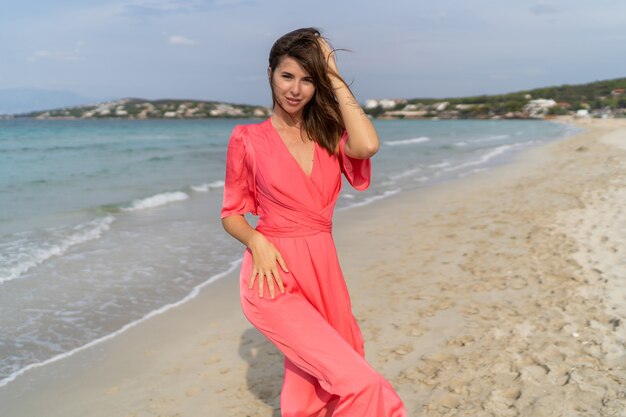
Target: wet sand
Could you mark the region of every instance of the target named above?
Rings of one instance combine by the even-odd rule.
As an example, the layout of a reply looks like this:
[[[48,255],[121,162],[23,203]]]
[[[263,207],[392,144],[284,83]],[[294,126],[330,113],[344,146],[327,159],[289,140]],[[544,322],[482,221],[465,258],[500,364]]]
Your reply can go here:
[[[583,134],[527,151],[513,163],[462,180],[396,196],[335,215],[333,231],[357,318],[365,336],[367,359],[395,386],[412,416],[622,416],[626,414],[626,184],[626,120],[591,120],[575,122],[588,128]],[[279,416],[278,403],[282,370],[282,355],[245,321],[239,307],[235,273],[207,288],[190,302],[151,319],[106,342],[61,361],[32,370],[0,390],[0,415],[15,417],[44,415],[48,417],[119,416]]]

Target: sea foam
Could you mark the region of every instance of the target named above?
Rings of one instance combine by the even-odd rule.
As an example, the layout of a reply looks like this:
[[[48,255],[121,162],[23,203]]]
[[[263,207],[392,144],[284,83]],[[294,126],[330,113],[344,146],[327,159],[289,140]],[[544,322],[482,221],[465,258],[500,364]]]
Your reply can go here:
[[[405,140],[385,141],[384,144],[387,145],[392,146],[405,145],[421,143],[427,142],[431,140],[430,138],[426,137],[416,137],[418,138],[404,139]]]
[[[444,168],[444,171],[448,172],[455,171],[473,166],[485,164],[490,160],[512,149],[518,148],[522,146],[527,145],[532,142],[527,142],[525,143],[521,143],[508,145],[504,145],[497,147],[486,153],[480,156],[479,158],[456,165]]]
[[[174,192],[168,192],[157,194],[147,198],[134,200],[130,205],[130,206],[122,208],[122,211],[135,211],[153,208],[165,205],[170,203],[175,202],[186,200],[190,197],[187,193],[180,191],[176,191]]]
[[[492,135],[474,140],[471,142],[476,143],[480,143],[496,141],[505,140],[511,137],[510,136],[509,134],[500,134],[498,135]]]
[[[352,208],[364,206],[370,204],[374,202],[391,196],[397,194],[402,191],[399,187],[395,189],[387,190],[381,194],[372,196],[363,200],[356,202],[340,208],[336,209],[336,211],[341,211],[346,210]]]
[[[242,261],[239,259],[230,263],[229,267],[225,270],[209,278],[205,281],[197,285],[183,298],[175,302],[167,304],[157,309],[150,312],[139,319],[130,322],[123,326],[118,330],[101,337],[69,351],[61,353],[44,361],[30,364],[14,372],[6,378],[0,380],[0,388],[6,385],[18,377],[31,369],[38,368],[57,361],[66,358],[100,343],[113,338],[120,334],[152,317],[162,314],[171,309],[179,306],[198,296],[203,288],[226,276],[237,268]]]
[[[28,271],[53,257],[61,256],[74,246],[82,243],[100,238],[109,228],[115,219],[112,215],[72,227],[71,232],[57,241],[47,242],[36,238],[26,237],[0,245],[0,284],[20,277]],[[62,233],[59,228],[49,231],[54,236]]]
[[[218,189],[223,188],[225,184],[223,180],[219,180],[208,183],[197,185],[190,186],[190,189],[195,192],[207,192],[213,189]]]

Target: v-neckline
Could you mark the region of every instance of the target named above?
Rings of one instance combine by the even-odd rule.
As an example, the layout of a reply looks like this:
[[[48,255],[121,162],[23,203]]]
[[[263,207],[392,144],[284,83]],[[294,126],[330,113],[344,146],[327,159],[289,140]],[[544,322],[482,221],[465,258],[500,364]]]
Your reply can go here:
[[[311,172],[307,174],[298,161],[290,151],[288,147],[273,124],[271,118],[267,118],[271,129],[291,159],[299,169],[302,174],[309,180],[311,180],[315,167],[317,156],[317,142],[313,141],[314,145],[313,152]]]

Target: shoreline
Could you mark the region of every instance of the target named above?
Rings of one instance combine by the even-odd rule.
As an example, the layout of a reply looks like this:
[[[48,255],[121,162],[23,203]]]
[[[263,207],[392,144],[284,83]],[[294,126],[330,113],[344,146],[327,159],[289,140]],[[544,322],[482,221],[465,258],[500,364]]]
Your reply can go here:
[[[212,187],[219,187],[223,180],[170,189],[165,191],[162,190],[152,195],[146,195],[117,203],[95,206],[94,210],[102,211],[107,216],[97,219],[97,227],[81,235],[74,235],[70,236],[71,243],[65,247],[61,245],[63,253],[74,245],[93,238],[92,233],[96,232],[95,241],[105,231],[109,229],[111,223],[118,220],[115,216],[126,212],[155,207],[194,197],[195,193],[210,191]],[[53,362],[70,356],[78,351],[89,348],[96,344],[114,337],[127,329],[140,323],[148,318],[183,302],[191,296],[198,288],[209,284],[215,278],[211,277],[206,281],[197,284],[191,292],[179,300],[167,300],[164,305],[135,318],[120,328],[91,340],[85,341],[83,345],[75,347],[44,360],[30,364],[21,369],[14,372],[0,381],[0,388],[31,369],[41,367]],[[538,146],[532,143],[517,143],[510,145],[505,144],[481,156],[479,160],[474,159],[460,164],[469,166],[468,171],[460,173],[452,177],[436,177],[442,172],[436,172],[428,182],[421,183],[416,187],[428,189],[432,186],[458,180],[480,171],[493,169],[495,167],[509,163],[523,149],[510,150],[519,146],[524,148]],[[342,211],[369,204],[378,200],[383,200],[394,194],[414,191],[416,188],[403,188],[405,184],[396,188],[388,190],[381,194],[371,196],[360,201],[336,208],[336,212]],[[54,246],[33,263],[29,269],[42,263],[53,255],[60,255],[54,251],[60,246]],[[560,139],[549,138],[548,142],[565,138],[573,134],[570,129],[563,129],[568,131]],[[498,160],[500,154],[507,154],[505,159]],[[469,170],[476,164],[481,168]],[[20,278],[9,275],[8,280]],[[454,166],[455,171],[460,166]]]
[[[467,278],[496,269],[515,284],[509,285],[502,276],[494,276],[492,280],[503,296],[529,296],[556,280],[544,278],[541,284],[520,273],[507,274],[502,263],[513,262],[516,254],[506,254],[504,260],[487,258],[476,252],[478,246],[494,250],[522,240],[518,230],[498,230],[503,221],[494,209],[505,207],[511,184],[520,181],[513,189],[517,193],[532,191],[532,185],[557,178],[545,178],[546,172],[526,173],[551,162],[554,152],[577,156],[589,156],[603,146],[597,138],[612,129],[594,121],[589,131],[526,150],[516,156],[514,162],[454,181],[400,193],[372,204],[337,213],[335,238],[341,262],[353,299],[353,309],[362,327],[369,361],[394,383],[410,412],[444,416],[444,408],[463,410],[464,403],[464,380],[443,390],[447,371],[472,368],[456,350],[483,343],[471,334],[458,336],[466,329],[458,323],[471,323],[474,316],[489,324],[489,316],[474,310],[475,305],[486,305],[489,313],[502,312],[509,323],[517,320],[510,307],[499,306],[482,281],[453,285],[439,280],[459,276]],[[148,320],[116,337],[61,361],[25,374],[0,390],[2,408],[7,405],[15,417],[43,412],[47,415],[158,415],[178,412],[182,415],[240,415],[266,415],[275,413],[282,363],[276,350],[250,328],[239,310],[235,271],[183,305]],[[510,403],[517,394],[516,387],[510,392],[487,393],[494,409]],[[530,323],[515,322],[508,336],[531,335]],[[484,215],[486,205],[497,224],[477,224],[470,212]],[[575,197],[560,196],[549,208],[554,211],[573,204]],[[534,365],[530,358],[526,371],[529,381],[538,376],[542,365]],[[462,302],[464,294],[479,293],[476,299]],[[584,141],[587,151],[568,148]],[[513,215],[525,208],[524,201],[516,204]],[[535,254],[537,264],[534,273],[542,267],[540,254]],[[594,149],[583,138],[595,136]],[[572,244],[564,241],[560,243],[568,254]],[[553,236],[541,234],[543,246]],[[494,344],[505,337],[495,331]],[[68,403],[55,410],[59,398]],[[529,204],[544,204],[540,199],[532,199]],[[525,397],[520,387],[517,402]],[[410,227],[399,227],[397,223],[408,223]],[[482,193],[491,194],[491,201]],[[471,357],[480,364],[480,357]],[[415,239],[424,234],[431,237]],[[564,268],[574,268],[566,262]]]

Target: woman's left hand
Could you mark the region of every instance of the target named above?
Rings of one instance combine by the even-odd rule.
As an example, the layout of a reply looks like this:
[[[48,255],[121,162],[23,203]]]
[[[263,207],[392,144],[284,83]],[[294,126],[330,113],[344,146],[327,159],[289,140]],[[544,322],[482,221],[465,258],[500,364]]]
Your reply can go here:
[[[339,75],[338,69],[336,65],[335,52],[324,38],[320,36],[318,39],[322,52],[330,70],[331,70],[329,75]]]

